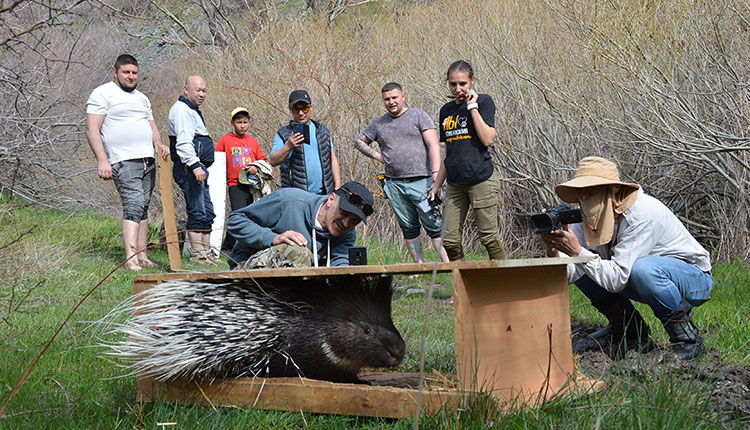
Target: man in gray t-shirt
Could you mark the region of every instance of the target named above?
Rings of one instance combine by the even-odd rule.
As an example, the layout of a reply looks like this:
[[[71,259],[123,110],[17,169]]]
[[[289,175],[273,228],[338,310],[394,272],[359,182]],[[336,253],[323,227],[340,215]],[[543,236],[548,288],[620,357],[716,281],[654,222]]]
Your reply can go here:
[[[437,175],[441,161],[438,137],[434,123],[424,110],[404,107],[405,95],[400,84],[391,82],[382,87],[382,97],[387,113],[373,120],[365,129],[355,142],[355,147],[366,156],[385,164],[386,184],[383,188],[402,230],[407,247],[415,262],[423,262],[422,249],[420,237],[420,226],[424,228],[430,238],[441,261],[447,262],[448,258],[441,242],[441,219],[439,211],[431,207],[427,200],[427,195]],[[373,142],[378,142],[380,151],[375,150],[369,145]]]

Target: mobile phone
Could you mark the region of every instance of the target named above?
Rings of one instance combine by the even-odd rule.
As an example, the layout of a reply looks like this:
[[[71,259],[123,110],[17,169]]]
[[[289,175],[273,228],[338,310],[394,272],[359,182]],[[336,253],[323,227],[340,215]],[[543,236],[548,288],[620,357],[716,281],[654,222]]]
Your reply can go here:
[[[299,123],[293,123],[293,130],[295,133],[299,133],[303,135],[304,138],[303,143],[306,144],[310,144],[309,133],[309,124]]]

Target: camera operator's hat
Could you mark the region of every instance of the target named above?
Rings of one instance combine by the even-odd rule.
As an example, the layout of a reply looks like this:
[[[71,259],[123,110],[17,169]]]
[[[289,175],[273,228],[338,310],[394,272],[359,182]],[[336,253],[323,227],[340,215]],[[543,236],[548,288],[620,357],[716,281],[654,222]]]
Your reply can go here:
[[[590,156],[581,159],[575,172],[574,178],[555,187],[555,192],[564,202],[571,203],[578,203],[578,192],[582,189],[604,185],[616,185],[629,188],[635,191],[639,189],[639,185],[632,183],[627,183],[620,181],[619,173],[616,165],[612,162],[606,159],[599,157]]]
[[[249,117],[249,112],[247,108],[243,107],[235,107],[237,108],[233,109],[230,115],[230,118],[233,120],[236,114],[243,112],[247,114]]]
[[[289,105],[290,107],[299,102],[303,102],[309,105],[312,104],[310,97],[307,91],[303,90],[295,90],[290,93],[289,98]]]
[[[373,208],[374,198],[368,189],[362,184],[356,181],[352,181],[344,184],[334,192],[339,196],[339,205],[342,210],[352,213],[358,216],[365,224],[367,217],[373,213]]]

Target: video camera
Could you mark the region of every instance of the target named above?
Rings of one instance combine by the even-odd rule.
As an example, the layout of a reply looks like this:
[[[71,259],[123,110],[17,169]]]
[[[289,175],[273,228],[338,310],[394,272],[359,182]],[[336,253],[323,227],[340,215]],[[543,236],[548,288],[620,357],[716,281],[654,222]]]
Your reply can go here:
[[[549,233],[554,230],[561,230],[565,225],[578,223],[582,222],[582,213],[580,208],[573,208],[568,204],[563,203],[557,206],[547,208],[544,213],[532,215],[530,219],[530,224],[532,231],[536,234],[544,234]]]

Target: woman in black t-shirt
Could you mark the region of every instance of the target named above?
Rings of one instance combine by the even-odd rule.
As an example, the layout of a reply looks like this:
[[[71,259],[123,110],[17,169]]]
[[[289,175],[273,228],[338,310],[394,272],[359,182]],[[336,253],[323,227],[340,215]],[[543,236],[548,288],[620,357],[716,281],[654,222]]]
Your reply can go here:
[[[488,94],[477,94],[472,88],[476,78],[469,62],[459,60],[450,65],[447,74],[447,80],[452,100],[440,108],[440,140],[445,142],[446,154],[430,194],[430,199],[439,194],[443,182],[447,179],[447,187],[443,212],[443,236],[444,246],[451,261],[463,259],[462,232],[469,205],[473,208],[480,241],[487,251],[491,259],[505,259],[505,250],[500,238],[497,219],[499,183],[488,147],[492,144],[496,134],[494,124],[495,104]]]

